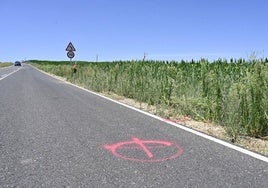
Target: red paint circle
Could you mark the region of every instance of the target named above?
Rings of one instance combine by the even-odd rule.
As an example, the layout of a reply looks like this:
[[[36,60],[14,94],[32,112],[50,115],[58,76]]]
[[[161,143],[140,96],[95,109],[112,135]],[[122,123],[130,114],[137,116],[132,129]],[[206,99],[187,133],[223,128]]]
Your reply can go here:
[[[115,156],[122,159],[140,162],[160,162],[169,160],[174,159],[180,156],[183,152],[183,150],[181,146],[175,143],[167,141],[155,140],[141,140],[137,138],[133,138],[132,141],[119,142],[112,145],[105,145],[104,148],[108,150]],[[146,154],[148,159],[140,158],[136,156],[129,156],[125,155],[118,150],[127,150],[129,149],[137,149],[142,150]],[[155,147],[157,149],[164,149],[169,147],[172,147],[174,151],[163,157],[155,157],[154,152],[153,154],[150,150],[152,147],[155,151]]]

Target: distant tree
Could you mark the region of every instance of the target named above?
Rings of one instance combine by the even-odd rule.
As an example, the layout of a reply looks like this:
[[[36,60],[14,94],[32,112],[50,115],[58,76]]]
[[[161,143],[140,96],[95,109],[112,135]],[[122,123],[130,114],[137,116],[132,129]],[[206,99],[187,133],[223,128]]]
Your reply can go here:
[[[244,59],[240,58],[236,61],[239,63],[243,63],[243,60]]]

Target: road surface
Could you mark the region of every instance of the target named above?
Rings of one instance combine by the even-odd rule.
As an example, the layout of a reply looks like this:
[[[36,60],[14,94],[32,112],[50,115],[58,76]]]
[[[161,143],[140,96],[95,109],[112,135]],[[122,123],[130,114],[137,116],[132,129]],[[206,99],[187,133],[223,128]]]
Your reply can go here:
[[[224,187],[268,187],[268,162],[258,159],[176,127],[154,118],[83,90],[51,77],[36,70],[28,65],[24,65],[22,68],[14,67],[7,69],[0,69],[0,76],[5,78],[0,80],[0,187],[202,187],[207,188]]]

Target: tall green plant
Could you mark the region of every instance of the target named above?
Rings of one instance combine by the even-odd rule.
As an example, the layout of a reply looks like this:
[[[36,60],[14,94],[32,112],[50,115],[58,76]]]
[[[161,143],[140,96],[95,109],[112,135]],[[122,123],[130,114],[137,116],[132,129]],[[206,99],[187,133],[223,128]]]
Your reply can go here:
[[[84,62],[78,62],[79,68],[74,82],[95,91],[102,92],[113,92],[131,98],[154,105],[165,107],[168,113],[172,112],[175,115],[181,114],[190,116],[195,119],[208,120],[221,124],[225,127],[232,138],[236,139],[238,135],[245,134],[257,137],[263,137],[268,135],[268,77],[268,64],[266,61],[246,62],[242,59],[238,60],[233,60],[231,64],[224,60],[220,59],[213,62],[208,62],[205,58],[198,61],[185,62],[147,61],[125,61],[94,63]],[[71,75],[71,66],[69,62],[59,62],[37,61],[33,64],[44,70],[60,76],[66,77],[70,81],[74,81]]]

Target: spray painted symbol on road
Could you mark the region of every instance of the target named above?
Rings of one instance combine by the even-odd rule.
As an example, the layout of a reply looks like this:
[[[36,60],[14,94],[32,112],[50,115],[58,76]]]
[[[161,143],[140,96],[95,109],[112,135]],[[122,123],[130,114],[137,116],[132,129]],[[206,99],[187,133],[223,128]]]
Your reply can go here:
[[[134,137],[131,141],[128,141],[115,143],[111,145],[105,145],[104,148],[111,152],[114,156],[127,160],[142,162],[160,162],[169,160],[174,159],[180,156],[183,152],[183,150],[180,145],[177,144],[172,142],[167,141],[155,140],[142,140],[138,138]]]

